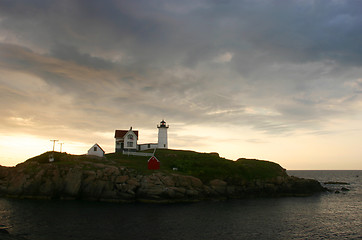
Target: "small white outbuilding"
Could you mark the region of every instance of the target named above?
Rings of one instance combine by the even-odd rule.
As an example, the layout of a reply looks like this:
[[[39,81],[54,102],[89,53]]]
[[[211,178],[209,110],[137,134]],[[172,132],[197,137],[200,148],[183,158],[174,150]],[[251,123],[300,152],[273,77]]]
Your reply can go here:
[[[93,145],[88,151],[88,155],[92,155],[96,156],[103,157],[105,153],[105,152],[97,143]]]

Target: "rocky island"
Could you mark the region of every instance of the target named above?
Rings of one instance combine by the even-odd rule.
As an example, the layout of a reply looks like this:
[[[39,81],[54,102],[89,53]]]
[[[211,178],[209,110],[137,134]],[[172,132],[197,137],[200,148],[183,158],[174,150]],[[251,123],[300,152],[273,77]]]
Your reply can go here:
[[[45,199],[73,199],[118,202],[187,202],[211,199],[245,198],[256,197],[307,196],[325,190],[318,181],[288,176],[285,170],[279,165],[272,162],[253,159],[240,159],[233,161],[222,158],[216,153],[199,153],[191,151],[169,150],[157,150],[156,156],[161,161],[160,170],[148,170],[147,165],[148,157],[125,155],[118,153],[108,154],[104,157],[99,157],[84,155],[73,155],[58,152],[54,152],[54,162],[49,162],[49,155],[53,153],[48,152],[30,159],[14,167],[0,167],[0,196],[5,197]]]

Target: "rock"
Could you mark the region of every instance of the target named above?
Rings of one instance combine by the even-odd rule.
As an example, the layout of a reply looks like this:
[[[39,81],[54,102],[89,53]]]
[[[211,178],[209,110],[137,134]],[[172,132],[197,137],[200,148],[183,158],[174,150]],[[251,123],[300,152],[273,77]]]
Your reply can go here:
[[[191,185],[190,180],[187,176],[178,175],[174,174],[173,177],[174,175],[175,182],[175,186],[186,187],[190,186]]]
[[[201,188],[203,185],[202,181],[199,179],[195,177],[190,176],[189,178],[191,183],[191,186],[195,188]]]
[[[342,186],[341,191],[350,191],[350,189],[343,187]]]
[[[93,184],[91,183],[94,182],[97,178],[96,173],[94,172],[88,172],[86,176],[84,173],[84,179],[82,184],[85,185]]]
[[[349,183],[345,182],[341,182],[331,181],[327,181],[329,182],[324,182],[325,185],[331,184],[336,185],[336,184],[341,185],[349,185]]]
[[[128,185],[130,189],[135,189],[140,186],[140,185],[139,181],[135,178],[129,178],[131,179],[127,180],[126,184]]]
[[[27,175],[23,174],[16,174],[16,176],[10,180],[11,184],[9,186],[7,190],[7,193],[11,195],[21,195],[23,192],[23,187],[27,181],[28,177]]]
[[[77,168],[75,168],[69,170],[65,178],[65,187],[64,192],[69,195],[71,196],[75,196],[78,195],[79,190],[81,186],[82,178],[82,174],[83,176],[82,170]]]
[[[277,192],[278,190],[277,184],[276,186],[274,183],[265,183],[264,187],[263,187],[265,191],[271,194],[273,194]]]
[[[153,185],[163,185],[161,180],[160,179],[161,176],[158,174],[151,174],[153,175],[146,176],[145,175],[141,181],[141,185],[144,184],[148,184],[146,183]]]
[[[92,164],[95,168],[104,169],[108,167],[109,167],[109,166],[102,163],[92,163]]]
[[[53,183],[56,190],[60,190],[62,189],[64,184],[59,169],[56,168],[56,169],[49,170],[49,176],[53,176],[51,178]]]
[[[110,200],[117,199],[118,194],[116,193],[118,192],[107,189],[104,189],[101,195],[100,200],[104,201],[106,200]]]
[[[187,189],[185,193],[188,198],[196,198],[199,194],[199,192],[193,189]]]
[[[11,169],[15,169],[13,168],[4,167],[0,165],[0,179],[6,178],[9,174],[11,170]]]
[[[216,198],[220,195],[216,190],[211,187],[204,185],[202,192],[206,199],[207,198],[209,199]]]
[[[227,186],[226,190],[227,194],[227,195],[231,196],[235,194],[236,192],[236,187],[234,186]]]
[[[41,195],[52,196],[55,189],[54,185],[50,179],[46,179],[44,183],[40,186],[39,191],[39,192]]]
[[[123,200],[126,201],[134,201],[135,199],[135,194],[134,192],[128,193],[130,192],[118,192],[117,195],[118,196],[117,199],[121,201]]]
[[[300,195],[310,195],[314,193],[319,192],[326,191],[326,189],[321,186],[321,185],[318,181],[311,179],[307,179],[292,177],[290,177],[287,179],[287,183],[290,184],[289,192],[293,194]]]
[[[280,185],[281,184],[285,181],[284,177],[280,176],[277,176],[273,181],[275,184]]]
[[[193,188],[202,188],[203,184],[201,180],[195,177],[191,176],[187,176],[176,174],[172,174],[173,179],[174,183],[174,186],[178,187]]]
[[[165,190],[165,192],[168,196],[169,198],[174,199],[181,199],[185,197],[186,189],[181,187],[167,187]]]
[[[144,185],[141,185],[140,189],[139,187],[136,193],[138,197],[142,198],[151,199],[159,199],[164,192],[167,192],[163,186],[159,185],[155,185],[151,186],[149,184],[146,188]]]
[[[0,233],[1,235],[0,236],[2,236],[2,234],[9,234],[9,233],[6,227],[0,227]]]
[[[226,192],[226,188],[227,184],[225,181],[219,179],[215,179],[211,181],[209,182],[211,183],[209,183],[212,189],[214,189],[217,193],[224,194]]]
[[[122,202],[127,201],[149,200],[158,202],[179,201],[192,201],[206,199],[215,199],[270,196],[308,195],[323,190],[318,181],[286,176],[279,176],[268,179],[258,178],[259,179],[233,178],[229,180],[221,179],[214,179],[205,185],[198,177],[172,173],[154,172],[150,175],[144,175],[135,170],[124,167],[117,167],[103,163],[94,163],[90,162],[85,162],[66,164],[57,164],[30,162],[25,163],[13,168],[5,168],[0,166],[0,196],[6,196],[40,198],[81,199]],[[349,191],[346,187],[339,191]]]
[[[174,189],[167,187],[165,190],[165,194],[167,194],[168,198],[174,199],[175,197],[176,199],[176,194],[174,190]]]
[[[186,189],[182,187],[173,187],[170,189],[173,189],[178,196],[184,196],[186,192]]]
[[[82,188],[82,196],[88,199],[92,199],[97,200],[102,196],[102,193],[104,189],[108,182],[100,179],[98,180],[96,180],[87,185],[84,185]]]
[[[175,182],[172,176],[170,176],[164,175],[166,176],[162,176],[160,179],[163,184],[168,187],[175,186]]]
[[[120,175],[122,176],[117,176],[115,180],[116,183],[122,183],[126,182],[129,178],[129,176],[125,175]]]

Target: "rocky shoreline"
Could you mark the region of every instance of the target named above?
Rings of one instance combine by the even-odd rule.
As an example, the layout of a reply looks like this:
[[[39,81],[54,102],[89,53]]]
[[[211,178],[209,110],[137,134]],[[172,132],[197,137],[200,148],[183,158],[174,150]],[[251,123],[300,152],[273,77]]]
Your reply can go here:
[[[45,164],[32,161],[21,164],[16,167],[0,167],[0,196],[5,197],[40,199],[61,199],[68,200],[75,199],[97,201],[122,202],[188,202],[206,200],[237,198],[264,197],[299,196],[307,196],[325,190],[318,181],[287,176],[287,174],[273,178],[245,180],[234,182],[216,178],[204,183],[198,178],[191,176],[175,173],[154,172],[147,175],[127,167],[84,161],[78,164]]]

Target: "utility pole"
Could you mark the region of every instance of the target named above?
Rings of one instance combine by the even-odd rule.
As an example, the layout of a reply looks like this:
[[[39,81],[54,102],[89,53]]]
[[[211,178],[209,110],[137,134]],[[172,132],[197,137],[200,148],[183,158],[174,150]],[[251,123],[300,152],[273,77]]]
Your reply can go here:
[[[55,146],[55,142],[60,141],[58,140],[57,140],[53,139],[55,140],[51,140],[49,141],[53,141],[53,150],[51,155],[49,155],[49,162],[53,162],[54,160],[54,154]]]
[[[62,152],[62,145],[65,143],[57,143],[60,144],[60,152]]]
[[[53,141],[53,151],[54,153],[55,146],[55,142],[60,141],[58,140],[51,140],[49,141]]]

